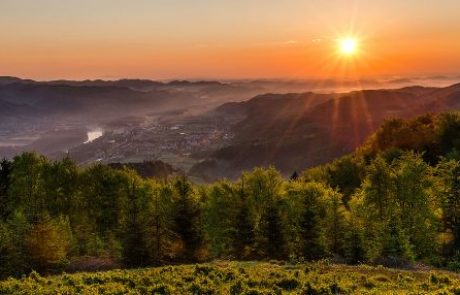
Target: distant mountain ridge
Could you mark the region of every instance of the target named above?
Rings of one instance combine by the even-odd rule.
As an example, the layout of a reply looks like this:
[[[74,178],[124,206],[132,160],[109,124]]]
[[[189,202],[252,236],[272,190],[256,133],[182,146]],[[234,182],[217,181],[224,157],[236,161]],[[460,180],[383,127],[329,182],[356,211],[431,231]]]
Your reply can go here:
[[[237,86],[217,81],[198,81],[176,80],[165,82],[142,79],[94,80],[73,81],[69,80],[37,81],[7,76],[0,76],[0,100],[7,102],[36,108],[37,115],[72,115],[77,113],[90,112],[90,117],[98,116],[102,119],[109,113],[110,117],[116,116],[123,111],[127,115],[145,112],[159,112],[186,109],[190,107],[200,108],[204,110],[213,108],[227,101],[247,99],[263,90],[256,87]]]
[[[150,112],[159,112],[180,109],[185,109],[192,106],[207,105],[209,99],[200,94],[202,87],[226,87],[223,83],[213,81],[209,82],[203,81],[194,82],[184,81],[159,82],[148,80],[125,79],[113,81],[94,80],[76,81],[59,80],[46,82],[40,82],[12,77],[0,77],[0,102],[9,104],[8,116],[17,116],[25,112],[27,108],[33,108],[35,113],[27,113],[31,116],[74,116],[78,119],[95,119],[113,118],[118,116],[122,113],[126,115]],[[219,103],[218,102],[209,102],[210,107]]]
[[[99,79],[91,80],[61,80],[39,81],[28,79],[23,79],[11,76],[0,76],[0,85],[6,85],[15,83],[26,84],[36,84],[57,85],[80,86],[96,86],[100,87],[105,86],[114,86],[130,88],[134,90],[145,90],[159,87],[178,86],[209,86],[222,85],[227,84],[217,81],[212,81],[200,80],[196,81],[180,80],[174,80],[165,82],[146,79],[128,79],[106,80]]]

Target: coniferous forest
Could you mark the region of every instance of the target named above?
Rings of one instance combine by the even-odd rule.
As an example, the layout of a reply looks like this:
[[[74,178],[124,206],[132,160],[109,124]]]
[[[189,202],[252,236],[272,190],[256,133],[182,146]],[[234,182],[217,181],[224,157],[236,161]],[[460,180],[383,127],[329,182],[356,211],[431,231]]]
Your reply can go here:
[[[1,163],[0,178],[0,277],[19,276],[35,271],[44,275],[66,271],[95,270],[99,267],[137,267],[204,262],[216,259],[249,260],[309,261],[325,259],[346,264],[370,264],[407,268],[417,263],[460,271],[460,113],[447,113],[438,115],[426,115],[409,120],[388,120],[355,152],[327,164],[296,173],[290,178],[283,178],[275,168],[259,168],[243,173],[237,181],[222,180],[209,184],[194,184],[183,176],[166,179],[143,179],[130,169],[116,169],[100,164],[79,168],[68,157],[54,162],[34,153],[25,153]]]

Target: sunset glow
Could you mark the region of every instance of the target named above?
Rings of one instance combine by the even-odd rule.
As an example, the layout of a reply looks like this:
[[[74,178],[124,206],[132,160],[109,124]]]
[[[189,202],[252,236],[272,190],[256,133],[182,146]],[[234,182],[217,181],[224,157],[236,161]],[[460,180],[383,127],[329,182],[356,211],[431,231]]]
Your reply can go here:
[[[362,0],[312,1],[291,0],[287,6],[283,1],[267,0],[244,1],[202,0],[187,1],[141,0],[128,1],[52,0],[32,1],[4,0],[0,2],[0,26],[5,29],[0,31],[0,75],[13,75],[38,79],[143,77],[157,79],[190,78],[289,78],[329,77],[339,74],[332,70],[334,59],[330,56],[337,53],[337,38],[343,38],[339,51],[344,59],[352,56],[361,63],[356,70],[361,77],[385,75],[399,76],[427,74],[456,73],[460,67],[460,23],[458,19],[460,1],[452,0],[421,2],[413,0],[366,1]],[[350,39],[347,32],[359,32],[357,39]]]

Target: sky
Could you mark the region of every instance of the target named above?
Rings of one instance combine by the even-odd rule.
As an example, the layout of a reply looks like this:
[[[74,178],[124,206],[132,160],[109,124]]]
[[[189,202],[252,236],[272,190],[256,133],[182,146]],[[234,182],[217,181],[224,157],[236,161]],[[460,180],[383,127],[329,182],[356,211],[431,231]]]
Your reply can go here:
[[[226,0],[0,0],[0,74],[43,80],[56,79],[108,79],[121,78],[182,79],[318,78],[355,77],[364,78],[382,76],[400,77],[419,75],[460,74],[460,0],[454,0]],[[352,56],[341,55],[337,49],[338,39],[350,36],[358,41],[358,51]]]

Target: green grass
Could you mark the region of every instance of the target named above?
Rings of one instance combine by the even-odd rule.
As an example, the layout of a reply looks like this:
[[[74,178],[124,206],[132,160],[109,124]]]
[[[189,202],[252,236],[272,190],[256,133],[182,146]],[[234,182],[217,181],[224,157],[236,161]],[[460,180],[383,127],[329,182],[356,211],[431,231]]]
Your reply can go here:
[[[10,279],[0,282],[0,294],[162,294],[349,294],[460,294],[460,276],[454,273],[439,271],[407,271],[380,267],[335,265],[324,263],[313,263],[293,265],[283,263],[253,262],[235,262],[220,261],[206,264],[171,266],[130,270],[118,270],[96,273],[65,274],[56,276],[43,277],[34,273],[23,279]]]

